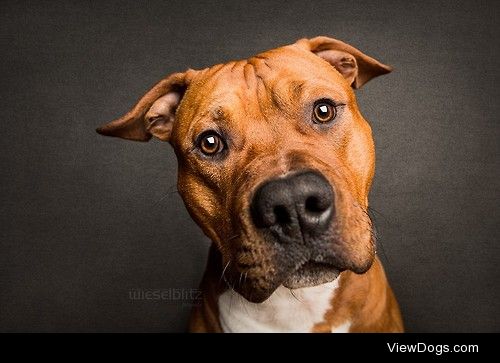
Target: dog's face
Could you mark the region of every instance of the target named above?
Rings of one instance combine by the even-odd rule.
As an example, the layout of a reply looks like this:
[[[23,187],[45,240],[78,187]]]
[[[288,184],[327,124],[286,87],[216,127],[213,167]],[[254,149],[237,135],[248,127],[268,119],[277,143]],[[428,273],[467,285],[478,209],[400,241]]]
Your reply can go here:
[[[280,285],[293,288],[315,285],[335,279],[342,270],[348,269],[361,274],[371,266],[375,250],[370,220],[367,214],[367,197],[374,171],[374,148],[370,128],[359,112],[352,87],[356,87],[380,74],[387,73],[390,69],[346,44],[329,38],[319,37],[263,53],[250,59],[174,75],[161,82],[146,95],[130,113],[99,130],[103,134],[145,141],[153,135],[172,144],[178,159],[178,188],[190,214],[217,246],[223,257],[224,277],[229,285],[250,301],[262,302]]]

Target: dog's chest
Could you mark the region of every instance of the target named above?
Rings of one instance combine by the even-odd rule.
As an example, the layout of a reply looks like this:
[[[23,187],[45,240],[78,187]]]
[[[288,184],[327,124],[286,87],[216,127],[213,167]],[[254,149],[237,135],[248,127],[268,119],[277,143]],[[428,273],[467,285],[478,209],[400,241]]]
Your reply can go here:
[[[220,296],[218,301],[220,322],[224,332],[310,332],[315,324],[323,322],[326,312],[330,309],[332,300],[338,285],[338,279],[329,283],[312,287],[290,290],[281,286],[265,301],[260,304],[250,303],[238,294],[231,290],[226,291]],[[346,332],[351,324],[347,323],[332,329],[332,332]]]

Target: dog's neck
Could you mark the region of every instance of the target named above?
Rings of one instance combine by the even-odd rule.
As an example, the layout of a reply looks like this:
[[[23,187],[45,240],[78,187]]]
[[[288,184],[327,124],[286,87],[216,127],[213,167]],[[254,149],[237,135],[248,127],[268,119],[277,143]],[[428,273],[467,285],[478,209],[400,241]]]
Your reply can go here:
[[[333,299],[339,284],[340,277],[331,282],[316,286],[291,290],[281,286],[266,300],[259,304],[249,302],[232,290],[225,291],[218,299],[220,325],[225,332],[311,332],[314,326],[324,321],[326,312],[331,309]],[[339,326],[332,328],[332,332],[348,332],[351,323],[347,321]]]

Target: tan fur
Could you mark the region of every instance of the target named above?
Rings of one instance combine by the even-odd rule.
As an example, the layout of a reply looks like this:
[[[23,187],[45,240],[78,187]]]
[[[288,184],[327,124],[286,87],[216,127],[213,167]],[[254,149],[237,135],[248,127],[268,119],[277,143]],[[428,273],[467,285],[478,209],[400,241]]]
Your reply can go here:
[[[171,143],[179,160],[178,189],[191,216],[213,242],[205,275],[202,282],[203,304],[194,308],[190,325],[190,331],[221,331],[218,320],[217,299],[229,283],[244,297],[267,296],[279,286],[282,271],[274,250],[253,225],[249,213],[249,205],[253,191],[263,181],[300,170],[315,170],[324,175],[335,191],[335,222],[331,229],[333,252],[348,263],[348,270],[341,274],[339,290],[332,301],[332,307],[325,315],[325,321],[310,328],[314,331],[331,331],[331,327],[351,320],[351,331],[402,331],[403,327],[397,305],[379,260],[375,258],[375,246],[371,233],[371,222],[367,214],[368,195],[374,173],[375,155],[370,126],[359,112],[353,88],[358,88],[374,77],[388,72],[392,69],[339,40],[323,37],[303,39],[294,44],[268,51],[246,60],[234,61],[197,71],[193,70],[169,76],[148,92],[127,115],[97,130],[102,134],[147,142],[153,136]],[[196,137],[207,130],[222,128],[229,136],[229,152],[222,162],[201,157],[193,143]],[[338,118],[328,129],[317,127],[310,120],[312,102],[325,96],[340,104]]]

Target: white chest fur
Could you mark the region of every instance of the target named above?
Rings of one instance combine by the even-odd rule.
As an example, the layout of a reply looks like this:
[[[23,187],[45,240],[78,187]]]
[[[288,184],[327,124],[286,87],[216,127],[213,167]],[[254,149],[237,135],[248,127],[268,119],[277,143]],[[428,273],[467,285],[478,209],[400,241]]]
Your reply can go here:
[[[322,322],[326,313],[331,307],[331,302],[338,285],[338,278],[332,282],[312,287],[291,290],[281,286],[263,303],[257,304],[249,302],[238,294],[231,290],[226,291],[220,296],[218,301],[220,320],[224,332],[310,332],[315,324]],[[332,329],[332,332],[347,332],[351,323],[347,322],[340,326]]]

